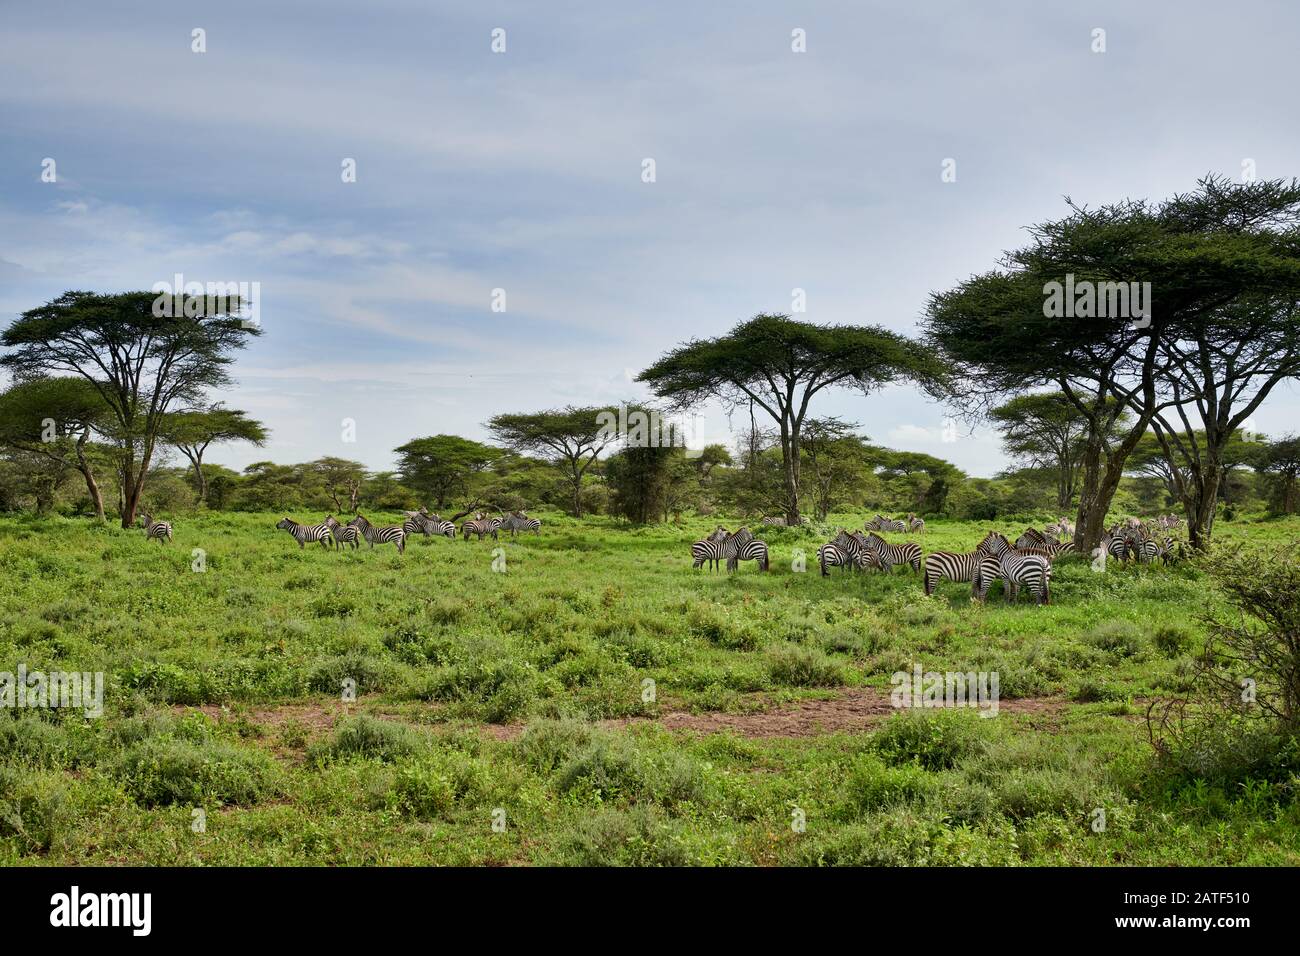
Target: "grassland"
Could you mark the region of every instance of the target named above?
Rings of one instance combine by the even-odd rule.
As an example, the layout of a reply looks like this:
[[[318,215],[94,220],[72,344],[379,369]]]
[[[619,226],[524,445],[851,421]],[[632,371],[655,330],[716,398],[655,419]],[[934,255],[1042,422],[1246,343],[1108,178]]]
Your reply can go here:
[[[1294,779],[1194,780],[1154,768],[1143,719],[1146,700],[1183,690],[1204,632],[1200,616],[1218,600],[1198,568],[1114,568],[1098,575],[1082,560],[1057,564],[1052,606],[970,605],[966,586],[949,584],[927,600],[914,573],[819,576],[812,557],[827,529],[767,529],[774,569],[763,575],[746,563],[734,576],[691,571],[688,546],[715,522],[643,529],[543,514],[543,534],[500,543],[416,538],[401,557],[391,548],[338,553],[299,548],[270,515],[211,514],[178,520],[173,546],[77,519],[0,518],[0,669],[102,671],[107,676],[103,719],[66,711],[0,711],[0,864],[83,863],[176,864],[1300,864],[1300,819]],[[964,711],[871,714],[837,706],[887,694],[889,675],[917,662],[928,670],[997,671],[1006,707],[992,720]],[[1264,545],[1295,542],[1300,521],[1226,524],[1215,533]],[[971,548],[986,526],[933,521],[923,546]],[[775,718],[818,706],[845,719],[785,735]],[[810,556],[806,574],[791,570],[796,548]],[[355,682],[356,701],[342,700],[345,681]]]

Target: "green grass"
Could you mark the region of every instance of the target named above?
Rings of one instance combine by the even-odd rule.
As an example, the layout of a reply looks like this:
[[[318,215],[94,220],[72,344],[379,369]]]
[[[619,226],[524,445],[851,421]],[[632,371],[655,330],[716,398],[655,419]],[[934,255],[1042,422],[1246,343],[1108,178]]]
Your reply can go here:
[[[401,557],[390,547],[347,552],[300,551],[269,515],[211,513],[177,521],[173,546],[146,543],[142,534],[63,518],[0,517],[0,669],[103,671],[105,714],[0,711],[0,864],[997,864],[1300,864],[1300,819],[1294,779],[1172,780],[1154,770],[1141,716],[1144,700],[1184,688],[1213,592],[1196,568],[1115,568],[1098,575],[1081,559],[1054,568],[1052,605],[1006,604],[996,586],[987,606],[971,606],[966,585],[946,584],[928,600],[915,573],[818,575],[814,551],[835,529],[761,529],[773,552],[770,574],[745,563],[735,575],[690,570],[689,546],[717,521],[636,530],[606,519],[543,515],[543,534],[496,542],[415,538]],[[805,698],[836,697],[845,686],[889,687],[889,675],[917,662],[929,671],[997,671],[1003,697],[1051,697],[1060,703],[1048,716],[1009,712],[987,721],[965,712],[897,714],[867,732],[792,738],[670,732],[654,719],[672,711],[748,713]],[[1294,542],[1300,521],[1221,524],[1215,535],[1271,546]],[[931,521],[922,547],[970,550],[988,525]],[[206,811],[206,828],[195,833],[195,808]],[[791,570],[799,549],[809,571]],[[207,570],[191,569],[200,548]]]

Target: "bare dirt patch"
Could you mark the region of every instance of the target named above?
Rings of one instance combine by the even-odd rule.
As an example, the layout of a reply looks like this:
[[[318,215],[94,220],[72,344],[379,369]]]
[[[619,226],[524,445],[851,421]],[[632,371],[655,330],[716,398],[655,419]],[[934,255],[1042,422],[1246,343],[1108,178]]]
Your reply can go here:
[[[613,729],[652,723],[674,730],[705,734],[728,732],[751,738],[802,738],[828,734],[864,732],[872,729],[895,712],[887,690],[867,687],[843,688],[835,697],[824,699],[809,699],[778,705],[762,711],[745,713],[671,711],[654,718],[625,718],[598,722],[598,726]],[[1031,726],[1049,729],[1055,716],[1068,703],[1062,698],[1000,699],[998,712],[1029,715]],[[514,739],[522,733],[524,724],[484,725],[483,731],[500,740]]]

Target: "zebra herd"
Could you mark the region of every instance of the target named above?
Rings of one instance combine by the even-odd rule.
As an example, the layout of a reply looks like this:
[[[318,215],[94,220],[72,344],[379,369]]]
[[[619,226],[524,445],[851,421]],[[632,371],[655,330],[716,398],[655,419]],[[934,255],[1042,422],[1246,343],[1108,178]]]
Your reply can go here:
[[[890,519],[878,514],[866,522],[863,531],[839,529],[835,538],[818,548],[817,558],[822,576],[829,576],[829,567],[890,572],[899,565],[921,573],[924,593],[931,596],[941,581],[971,583],[971,599],[984,603],[993,582],[1001,579],[1007,600],[1016,601],[1022,588],[1039,604],[1050,604],[1050,584],[1053,563],[1062,555],[1074,553],[1074,524],[1063,518],[1043,529],[1027,528],[1013,543],[1002,533],[990,530],[972,553],[937,551],[924,555],[917,542],[889,543],[877,531],[922,531],[925,521],[910,514],[906,519]],[[1172,536],[1158,534],[1177,527],[1179,519],[1171,515],[1145,522],[1130,517],[1109,530],[1097,555],[1149,563],[1160,560],[1172,565],[1183,552]],[[693,568],[699,569],[707,560],[712,570],[725,560],[728,572],[736,570],[738,560],[757,559],[761,570],[769,569],[768,546],[743,527],[733,534],[720,526],[707,538],[692,544]]]
[[[880,532],[907,532],[922,533],[925,528],[925,521],[911,512],[903,519],[893,519],[877,514],[865,523],[865,530]]]
[[[1177,528],[1182,520],[1170,514],[1145,522],[1131,517],[1108,529],[1100,544],[1109,557],[1123,562],[1131,559],[1140,563],[1152,563],[1159,559],[1165,565],[1173,564],[1184,555],[1184,547],[1168,532]]]
[[[290,533],[303,550],[308,543],[319,542],[324,548],[349,546],[355,551],[364,539],[372,550],[376,544],[394,544],[399,553],[404,553],[407,538],[417,534],[453,539],[457,536],[455,524],[421,508],[417,511],[405,511],[402,524],[379,527],[374,525],[359,512],[346,525],[341,523],[332,515],[327,515],[322,523],[315,525],[303,525],[285,516],[277,523],[276,528]],[[514,511],[504,518],[487,516],[483,511],[462,524],[461,530],[466,541],[475,533],[480,541],[489,534],[495,540],[499,540],[499,530],[503,528],[515,536],[518,532],[529,530],[540,534],[540,519],[530,518],[522,511]]]

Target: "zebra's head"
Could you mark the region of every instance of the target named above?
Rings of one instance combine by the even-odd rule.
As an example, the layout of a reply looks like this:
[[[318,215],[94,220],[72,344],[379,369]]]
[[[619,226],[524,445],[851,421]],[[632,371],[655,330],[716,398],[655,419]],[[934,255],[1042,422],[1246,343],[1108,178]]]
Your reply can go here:
[[[287,530],[292,528],[296,523],[287,517],[283,517],[277,524],[275,528]]]
[[[141,521],[146,528],[152,524],[153,524],[153,520],[152,515],[146,512],[142,512],[140,518]]]

